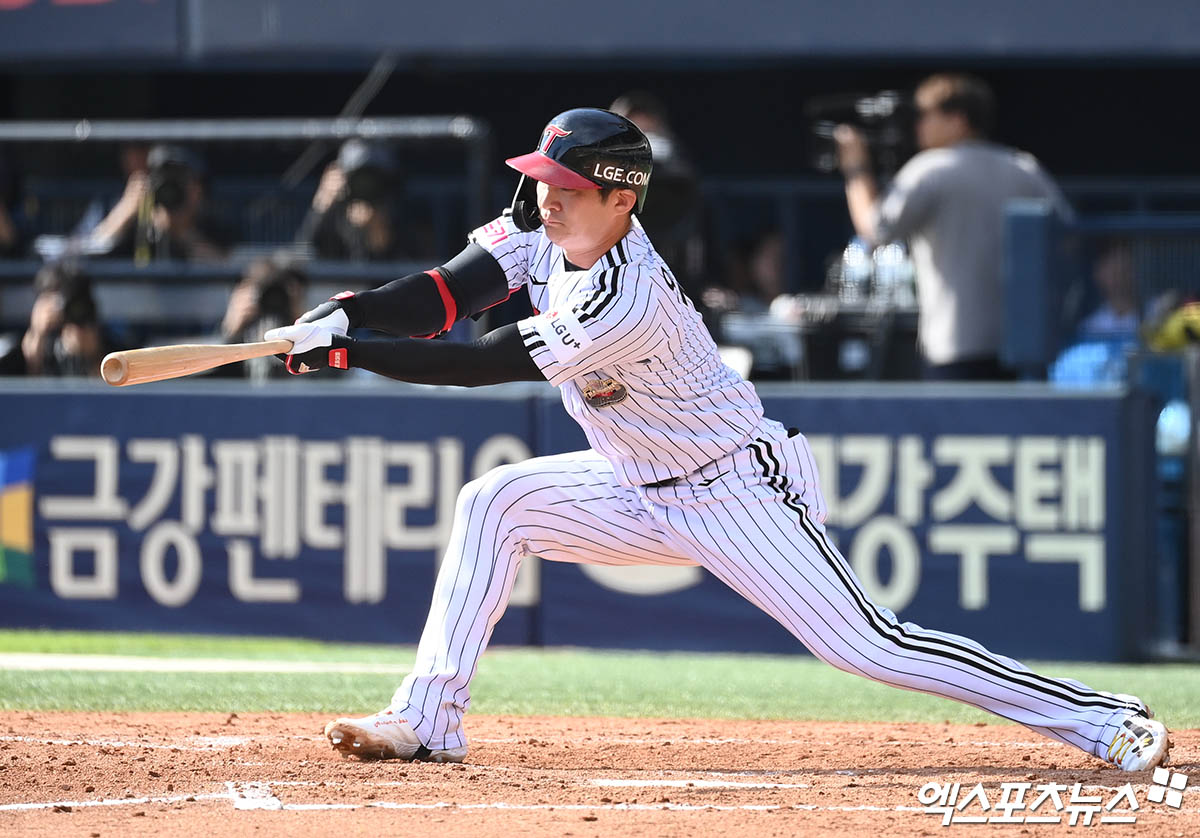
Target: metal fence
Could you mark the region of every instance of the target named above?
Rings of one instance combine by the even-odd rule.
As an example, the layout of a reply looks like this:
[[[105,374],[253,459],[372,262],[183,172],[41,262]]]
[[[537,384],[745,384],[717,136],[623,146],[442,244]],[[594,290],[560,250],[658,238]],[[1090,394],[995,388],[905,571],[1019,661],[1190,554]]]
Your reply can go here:
[[[212,328],[221,318],[229,292],[248,263],[282,247],[303,263],[310,280],[309,301],[319,300],[340,289],[368,287],[414,270],[411,263],[318,263],[294,240],[310,207],[321,163],[341,142],[353,138],[382,142],[403,151],[405,212],[418,213],[433,240],[427,248],[437,252],[457,251],[467,230],[491,217],[491,130],[485,122],[469,116],[363,118],[36,122],[0,123],[0,147],[16,152],[22,165],[25,220],[44,257],[54,248],[64,256],[87,261],[86,273],[95,280],[98,308],[105,319],[132,328],[138,340],[154,340],[154,329],[163,334],[190,333]],[[205,264],[168,261],[137,264],[129,260],[88,257],[81,241],[81,220],[90,206],[111,206],[126,186],[116,170],[115,153],[97,153],[126,143],[151,144],[166,142],[209,150],[222,149],[226,157],[256,150],[257,158],[273,161],[279,174],[205,172],[208,201],[215,213],[236,229],[237,241],[224,262]],[[22,329],[33,300],[32,279],[42,264],[36,255],[0,263],[0,328]],[[86,172],[100,165],[113,169],[111,177]]]

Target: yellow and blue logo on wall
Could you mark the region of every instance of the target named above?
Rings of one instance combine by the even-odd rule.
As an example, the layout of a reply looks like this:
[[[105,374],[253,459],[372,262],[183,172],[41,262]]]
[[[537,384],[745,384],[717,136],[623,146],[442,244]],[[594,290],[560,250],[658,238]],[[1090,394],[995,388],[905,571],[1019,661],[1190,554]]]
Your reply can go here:
[[[32,588],[35,582],[33,554],[33,493],[35,450],[31,446],[18,449],[0,452],[0,584],[11,584]]]

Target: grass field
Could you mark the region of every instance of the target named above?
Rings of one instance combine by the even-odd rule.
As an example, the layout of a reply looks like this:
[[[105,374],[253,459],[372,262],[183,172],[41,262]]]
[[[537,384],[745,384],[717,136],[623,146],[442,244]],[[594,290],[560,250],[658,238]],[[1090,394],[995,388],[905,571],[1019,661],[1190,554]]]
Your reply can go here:
[[[618,652],[569,649],[494,648],[485,655],[473,685],[473,711],[490,714],[686,718],[973,722],[996,719],[957,703],[890,688],[847,675],[806,656]],[[0,663],[0,709],[55,710],[281,712],[369,713],[385,705],[401,676],[392,674],[329,672],[304,673],[87,671],[76,669],[26,670]],[[15,653],[110,655],[178,659],[191,658],[407,666],[412,662],[413,647],[355,644],[330,644],[296,639],[0,630],[0,655]],[[1048,675],[1074,678],[1100,689],[1137,693],[1173,728],[1200,728],[1200,665],[1123,665],[1040,663],[1034,667]]]

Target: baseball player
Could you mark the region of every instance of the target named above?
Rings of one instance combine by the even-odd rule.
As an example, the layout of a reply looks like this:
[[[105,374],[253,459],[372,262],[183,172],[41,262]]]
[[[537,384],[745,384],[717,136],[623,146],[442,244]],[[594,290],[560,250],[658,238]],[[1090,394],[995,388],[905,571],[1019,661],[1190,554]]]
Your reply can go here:
[[[337,751],[367,757],[461,763],[469,749],[463,721],[477,664],[505,607],[522,557],[605,564],[701,565],[783,625],[816,656],[843,670],[894,686],[951,698],[994,713],[1131,771],[1157,766],[1168,757],[1168,733],[1136,696],[1100,692],[1075,681],[1044,677],[967,639],[899,622],[891,612],[871,602],[822,526],[826,512],[811,451],[803,435],[765,417],[754,388],[723,363],[698,313],[646,236],[636,216],[646,198],[652,165],[649,142],[633,123],[607,111],[583,107],[559,114],[544,128],[535,151],[506,161],[522,175],[511,206],[502,216],[470,234],[468,247],[444,265],[359,294],[344,293],[303,316],[298,323],[266,334],[294,341],[289,371],[355,367],[409,382],[473,386],[509,381],[548,381],[559,389],[565,408],[585,431],[591,449],[502,466],[463,487],[415,664],[386,709],[365,718],[340,718],[326,725],[326,736]],[[457,321],[485,310],[524,286],[537,314],[466,343],[410,339],[445,332]],[[389,340],[355,340],[346,333],[361,326],[399,336]]]

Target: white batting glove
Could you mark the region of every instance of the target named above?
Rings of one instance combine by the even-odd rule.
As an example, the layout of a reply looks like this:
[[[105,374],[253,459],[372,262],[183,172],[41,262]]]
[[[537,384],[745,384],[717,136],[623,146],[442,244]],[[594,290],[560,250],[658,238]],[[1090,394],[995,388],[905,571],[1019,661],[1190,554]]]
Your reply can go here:
[[[265,340],[285,339],[294,342],[290,354],[299,355],[314,349],[331,346],[334,336],[346,336],[349,326],[348,317],[342,309],[338,308],[327,315],[311,322],[299,322],[293,325],[269,330],[264,335]]]

